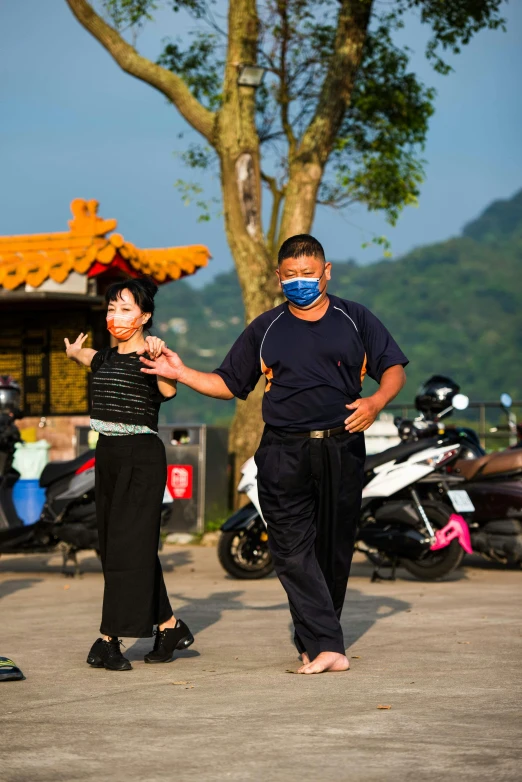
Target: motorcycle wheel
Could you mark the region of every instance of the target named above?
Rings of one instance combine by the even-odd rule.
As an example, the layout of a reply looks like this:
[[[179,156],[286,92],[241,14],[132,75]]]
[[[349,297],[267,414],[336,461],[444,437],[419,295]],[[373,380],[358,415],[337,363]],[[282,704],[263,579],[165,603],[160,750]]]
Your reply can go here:
[[[400,562],[405,569],[420,580],[430,581],[440,579],[459,567],[463,559],[465,553],[457,539],[453,539],[447,547],[434,551],[428,551],[422,558],[415,560],[401,558]],[[425,503],[424,508],[430,522],[435,529],[440,529],[445,526],[452,512],[450,508],[440,504],[433,504]]]
[[[269,575],[274,568],[267,542],[260,539],[265,531],[261,521],[259,521],[249,529],[225,531],[221,533],[218,544],[217,551],[220,563],[227,573],[237,579],[260,579]]]

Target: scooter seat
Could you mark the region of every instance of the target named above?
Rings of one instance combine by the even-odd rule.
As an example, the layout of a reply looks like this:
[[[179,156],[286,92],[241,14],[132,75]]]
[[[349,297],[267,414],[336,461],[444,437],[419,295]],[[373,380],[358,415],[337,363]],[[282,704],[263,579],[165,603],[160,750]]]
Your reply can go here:
[[[95,450],[89,450],[72,460],[51,462],[46,465],[40,477],[39,484],[42,488],[46,488],[54,482],[69,475],[73,474],[86,462],[95,456]]]
[[[489,454],[475,459],[471,459],[457,460],[454,465],[454,470],[468,480],[471,480],[491,458],[493,454]]]
[[[517,449],[510,451],[505,451],[489,454],[473,460],[460,460],[455,463],[455,470],[468,480],[476,478],[486,478],[503,473],[509,473],[522,471],[522,450]]]
[[[364,468],[366,472],[373,470],[377,467],[388,462],[403,459],[414,453],[427,449],[436,445],[438,441],[436,438],[422,440],[411,442],[401,443],[386,450],[380,453],[369,455],[366,459]]]

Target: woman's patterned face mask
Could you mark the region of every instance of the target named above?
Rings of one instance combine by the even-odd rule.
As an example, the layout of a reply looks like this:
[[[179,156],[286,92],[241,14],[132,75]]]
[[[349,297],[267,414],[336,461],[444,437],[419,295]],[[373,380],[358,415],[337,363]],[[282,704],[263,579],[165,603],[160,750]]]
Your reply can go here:
[[[143,315],[136,316],[116,315],[109,313],[106,318],[107,324],[107,328],[111,335],[117,339],[125,341],[131,338],[138,330],[143,323]]]

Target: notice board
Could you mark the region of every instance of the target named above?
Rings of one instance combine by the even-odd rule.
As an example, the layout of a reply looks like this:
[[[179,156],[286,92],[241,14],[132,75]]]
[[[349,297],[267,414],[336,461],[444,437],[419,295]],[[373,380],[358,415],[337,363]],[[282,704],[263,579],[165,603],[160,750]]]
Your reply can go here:
[[[80,332],[89,332],[87,312],[44,311],[36,313],[6,312],[0,314],[0,375],[13,375],[21,386],[23,411],[25,416],[72,415],[87,414],[89,409],[89,370],[68,359],[65,353],[64,336],[73,342]],[[85,347],[91,346],[90,340],[85,343]]]

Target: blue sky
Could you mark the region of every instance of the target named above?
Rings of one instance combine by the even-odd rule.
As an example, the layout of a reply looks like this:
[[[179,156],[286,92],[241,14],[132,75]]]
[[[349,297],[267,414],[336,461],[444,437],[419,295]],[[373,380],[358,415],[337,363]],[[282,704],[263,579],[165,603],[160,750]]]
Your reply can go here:
[[[187,126],[158,92],[121,72],[106,52],[74,19],[64,0],[3,0],[0,4],[0,199],[0,235],[65,230],[70,216],[68,206],[74,196],[99,199],[101,216],[118,218],[118,230],[140,247],[206,243],[214,256],[210,266],[196,277],[200,285],[216,273],[231,268],[232,263],[220,217],[207,224],[199,224],[195,207],[184,207],[172,183],[191,176],[173,153],[184,148],[178,136]],[[377,248],[361,249],[361,244],[375,234],[385,233],[390,239],[395,257],[416,246],[454,236],[495,198],[506,198],[522,187],[522,105],[518,83],[522,67],[522,3],[512,1],[504,10],[508,20],[508,33],[484,31],[454,61],[455,73],[443,78],[433,72],[423,57],[424,30],[412,16],[401,36],[416,51],[411,64],[422,80],[436,87],[438,94],[424,157],[429,161],[419,207],[406,210],[394,230],[379,216],[358,207],[340,214],[319,208],[313,230],[332,260],[354,258],[363,263],[378,259]],[[163,11],[138,39],[138,49],[154,59],[159,52],[161,38],[181,32],[172,13]]]

